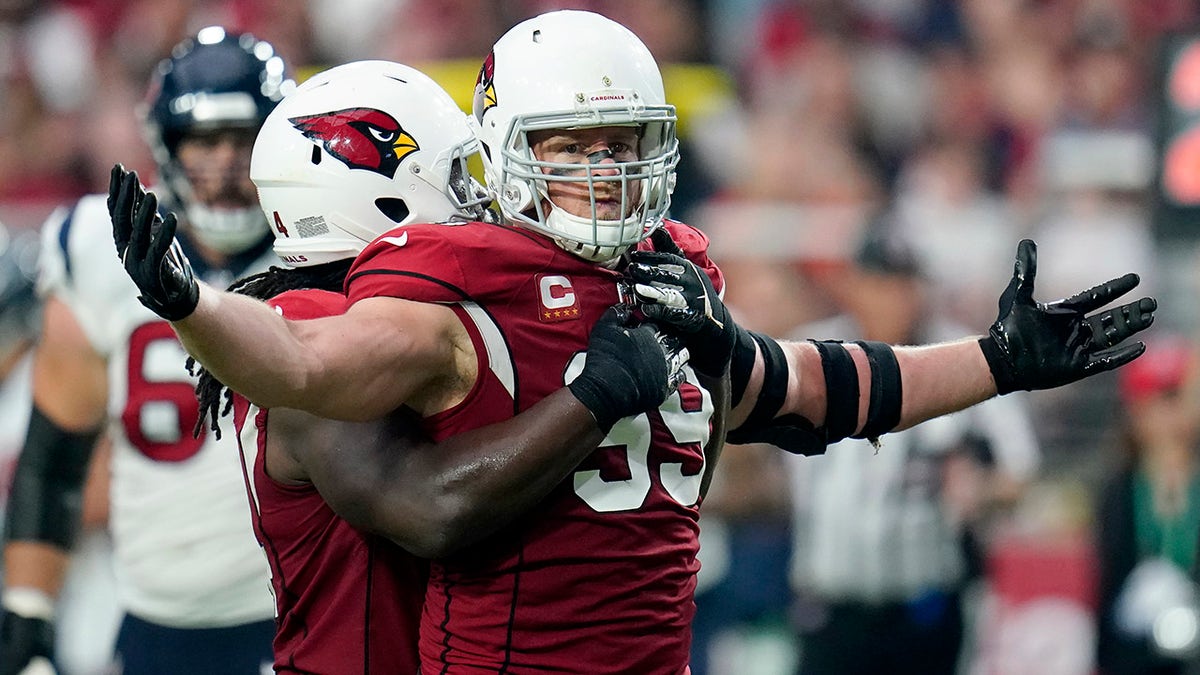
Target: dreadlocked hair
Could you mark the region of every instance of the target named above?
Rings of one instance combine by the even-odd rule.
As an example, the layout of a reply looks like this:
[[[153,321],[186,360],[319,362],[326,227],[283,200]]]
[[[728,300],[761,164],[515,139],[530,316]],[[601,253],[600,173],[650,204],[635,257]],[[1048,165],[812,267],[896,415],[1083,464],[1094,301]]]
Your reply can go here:
[[[345,279],[353,260],[346,259],[308,267],[294,268],[270,267],[267,271],[235,281],[228,287],[228,291],[263,300],[267,300],[290,290],[312,289],[342,292]],[[221,438],[219,418],[230,413],[233,406],[233,392],[193,358],[189,356],[186,365],[189,373],[198,378],[195,394],[199,404],[200,415],[193,430],[194,437],[199,437],[204,428],[206,419],[217,439]]]

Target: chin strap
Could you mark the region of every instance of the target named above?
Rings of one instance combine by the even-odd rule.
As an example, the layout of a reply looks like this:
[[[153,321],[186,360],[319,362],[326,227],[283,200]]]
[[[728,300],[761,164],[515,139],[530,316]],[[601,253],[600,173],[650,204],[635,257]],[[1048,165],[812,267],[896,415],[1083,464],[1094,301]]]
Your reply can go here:
[[[586,260],[597,263],[610,268],[614,266],[619,262],[621,257],[633,245],[619,246],[597,246],[555,237],[554,242],[561,248],[571,254]]]

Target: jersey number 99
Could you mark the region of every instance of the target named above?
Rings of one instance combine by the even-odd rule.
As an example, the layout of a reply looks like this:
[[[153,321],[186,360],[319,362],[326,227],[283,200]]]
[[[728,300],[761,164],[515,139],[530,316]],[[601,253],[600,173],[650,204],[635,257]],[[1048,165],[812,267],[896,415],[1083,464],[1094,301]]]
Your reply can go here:
[[[694,505],[698,500],[704,469],[704,448],[711,434],[711,420],[714,410],[711,394],[699,386],[696,376],[690,367],[685,367],[686,379],[657,411],[620,419],[599,447],[624,447],[630,476],[623,480],[604,480],[599,470],[579,470],[574,473],[574,491],[581,499],[597,512],[612,512],[636,510],[644,504],[652,488],[651,467],[651,452],[661,447],[651,443],[652,439],[664,437],[653,428],[662,425],[676,448],[694,447],[701,466],[695,473],[685,473],[683,463],[659,460],[659,478],[663,488],[672,500],[684,506]],[[569,382],[582,372],[585,353],[575,355],[566,370],[565,382]]]

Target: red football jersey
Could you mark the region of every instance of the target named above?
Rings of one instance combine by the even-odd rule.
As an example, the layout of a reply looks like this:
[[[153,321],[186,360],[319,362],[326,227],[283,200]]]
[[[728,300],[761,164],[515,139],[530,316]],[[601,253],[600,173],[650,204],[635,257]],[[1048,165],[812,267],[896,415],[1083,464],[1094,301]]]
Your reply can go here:
[[[451,558],[433,563],[421,628],[422,671],[428,675],[509,672],[678,674],[685,670],[688,658],[698,547],[698,497],[704,465],[703,447],[711,434],[714,410],[712,398],[689,369],[687,382],[656,411],[618,421],[603,444],[531,512],[497,534]],[[381,295],[450,304],[467,326],[478,353],[480,378],[465,402],[426,420],[429,433],[438,439],[513,416],[562,386],[580,372],[591,326],[619,298],[618,273],[570,255],[539,234],[506,226],[473,224],[405,226],[375,241],[360,256],[346,279],[350,301]],[[722,277],[706,256],[707,238],[694,228],[672,222],[667,225],[678,244],[722,287]]]
[[[417,673],[417,635],[429,565],[385,538],[361,532],[334,513],[311,484],[294,485],[277,482],[265,473],[265,449],[268,411],[264,409],[255,418],[258,431],[257,452],[252,461],[250,490],[255,531],[268,557],[277,609],[277,629],[274,641],[275,673],[354,673],[387,675]],[[270,301],[289,318],[304,319],[343,313],[348,305],[343,294],[312,290],[286,292]]]

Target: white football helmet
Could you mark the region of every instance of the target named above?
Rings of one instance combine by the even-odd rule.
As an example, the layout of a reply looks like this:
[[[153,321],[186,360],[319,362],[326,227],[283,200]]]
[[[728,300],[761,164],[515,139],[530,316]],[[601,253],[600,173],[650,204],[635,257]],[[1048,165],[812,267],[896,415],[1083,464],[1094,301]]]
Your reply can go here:
[[[486,207],[491,200],[484,188],[470,176],[466,161],[480,149],[467,116],[435,81],[409,66],[385,61],[359,61],[331,68],[311,77],[282,101],[268,117],[255,141],[250,172],[263,210],[275,231],[275,251],[286,264],[302,267],[355,257],[371,240],[394,227],[419,222],[441,222],[453,219],[482,220],[489,217]]]
[[[475,89],[473,111],[482,145],[486,179],[504,217],[546,234],[566,250],[597,263],[615,258],[659,227],[668,209],[678,161],[675,107],[666,104],[661,74],[650,52],[637,36],[623,26],[597,13],[565,10],[546,13],[517,24],[497,41],[479,73]],[[527,135],[530,131],[635,125],[640,131],[639,160],[603,165],[606,170],[616,169],[616,175],[600,176],[577,165],[538,161],[532,154]],[[552,204],[547,212],[540,206],[547,198],[549,181],[582,182],[592,195],[592,218],[577,217]],[[596,216],[595,185],[602,182],[620,183],[622,199],[629,205],[623,220],[602,220]]]

